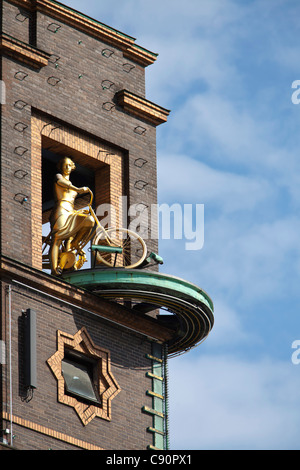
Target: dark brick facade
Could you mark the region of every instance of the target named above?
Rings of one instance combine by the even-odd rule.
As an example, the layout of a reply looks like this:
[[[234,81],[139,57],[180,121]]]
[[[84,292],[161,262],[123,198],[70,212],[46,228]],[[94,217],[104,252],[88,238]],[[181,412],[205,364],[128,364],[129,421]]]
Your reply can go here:
[[[35,223],[39,226],[42,215],[42,169],[33,158],[34,135],[33,116],[39,117],[52,125],[47,138],[40,132],[42,145],[56,142],[53,128],[63,126],[86,141],[96,141],[122,156],[122,181],[116,181],[116,176],[102,182],[106,202],[110,202],[113,194],[127,195],[129,205],[142,203],[146,208],[156,203],[156,119],[145,97],[145,67],[156,59],[153,54],[138,47],[130,37],[114,31],[50,0],[22,0],[8,1],[0,1],[2,15],[1,44],[1,77],[6,87],[6,102],[1,107],[1,227],[0,241],[1,255],[1,341],[7,351],[0,367],[1,377],[0,429],[9,429],[12,423],[14,438],[12,446],[20,450],[93,448],[112,449],[146,449],[155,444],[149,428],[153,427],[153,415],[142,412],[143,407],[153,408],[152,398],[147,392],[151,387],[152,379],[146,374],[152,370],[151,359],[153,341],[162,344],[170,337],[171,332],[156,325],[153,319],[136,319],[132,311],[121,305],[107,302],[69,286],[39,270],[35,255],[42,247],[41,232],[35,233]],[[72,407],[59,403],[57,381],[46,361],[57,351],[57,330],[73,336],[84,326],[95,345],[110,351],[111,371],[121,389],[111,403],[111,420],[96,417],[85,427]],[[29,307],[37,312],[37,387],[29,401],[24,386],[24,313]],[[124,110],[115,97],[123,89],[144,100],[135,107],[144,107],[141,114]],[[157,251],[157,241],[148,239],[149,251]],[[85,151],[76,149],[77,158],[85,163]],[[101,183],[101,174],[97,173],[97,194]],[[10,445],[10,435],[0,437]],[[86,158],[87,167],[93,163],[91,156]],[[114,164],[112,158],[110,175]]]
[[[151,344],[143,337],[103,321],[96,321],[92,315],[56,302],[46,296],[42,297],[33,292],[13,285],[11,294],[12,300],[12,350],[14,351],[12,367],[13,375],[13,415],[45,427],[68,435],[105,449],[146,449],[151,440],[146,430],[151,424],[151,417],[141,413],[143,405],[151,406],[150,397],[145,396],[145,390],[151,388],[151,380],[144,375],[149,368],[149,361],[144,355],[151,352]],[[57,382],[46,362],[56,352],[56,331],[61,330],[70,334],[74,334],[83,327],[86,328],[94,343],[110,351],[112,371],[122,390],[112,402],[112,419],[108,421],[96,418],[84,427],[73,408],[57,403]],[[24,366],[23,362],[24,322],[22,311],[28,308],[36,309],[37,315],[37,387],[30,402],[26,403],[23,374]],[[71,449],[76,447],[68,443],[58,440],[49,439],[49,435],[36,441],[35,434],[29,429],[13,424],[14,446],[18,449],[44,449],[48,447],[54,449]]]

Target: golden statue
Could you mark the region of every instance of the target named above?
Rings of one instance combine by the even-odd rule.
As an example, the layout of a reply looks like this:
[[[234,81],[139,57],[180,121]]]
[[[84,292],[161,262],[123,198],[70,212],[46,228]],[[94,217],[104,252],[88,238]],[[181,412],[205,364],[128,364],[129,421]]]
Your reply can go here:
[[[75,211],[74,206],[76,195],[91,192],[89,188],[85,187],[78,188],[73,185],[70,180],[70,174],[76,167],[73,161],[70,158],[66,157],[59,162],[58,167],[59,173],[55,176],[54,191],[55,205],[50,216],[51,232],[51,242],[49,255],[50,257],[51,273],[55,275],[59,275],[63,269],[74,268],[79,269],[86,260],[83,248],[93,236],[95,229],[95,220],[90,213],[83,211]],[[76,256],[79,255],[79,262],[80,266],[76,265]]]
[[[126,228],[111,227],[106,229],[99,221],[92,207],[93,193],[88,187],[75,187],[70,180],[70,174],[76,167],[73,161],[66,156],[58,164],[59,173],[55,176],[54,189],[55,205],[50,216],[51,229],[49,234],[43,238],[43,269],[51,269],[51,275],[59,276],[64,273],[79,270],[87,260],[83,248],[93,239],[90,249],[94,258],[94,267],[96,262],[109,268],[122,267],[128,269],[133,269],[142,265],[147,258],[147,246],[143,239],[136,233]],[[74,205],[77,194],[90,193],[90,200],[88,204],[88,209],[75,210]]]

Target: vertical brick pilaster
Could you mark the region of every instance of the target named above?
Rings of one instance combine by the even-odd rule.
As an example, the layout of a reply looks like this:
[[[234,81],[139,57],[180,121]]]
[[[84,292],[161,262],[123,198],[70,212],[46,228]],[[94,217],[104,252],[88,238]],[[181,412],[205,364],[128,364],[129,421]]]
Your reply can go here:
[[[42,269],[42,194],[42,144],[40,128],[41,129],[40,122],[36,116],[32,116],[32,122],[31,163],[32,167],[31,172],[31,184],[33,189],[31,198],[32,208],[32,216],[31,220],[32,228],[32,266],[37,269]]]

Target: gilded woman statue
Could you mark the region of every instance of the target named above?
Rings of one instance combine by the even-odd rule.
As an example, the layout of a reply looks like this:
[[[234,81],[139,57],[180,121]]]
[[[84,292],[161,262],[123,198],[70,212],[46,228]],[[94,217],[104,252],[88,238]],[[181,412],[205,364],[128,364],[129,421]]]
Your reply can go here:
[[[51,271],[53,275],[59,275],[59,258],[61,245],[64,241],[64,250],[67,252],[75,252],[80,255],[84,255],[82,248],[92,237],[95,227],[95,219],[90,215],[79,211],[75,211],[74,204],[77,195],[87,193],[90,191],[87,187],[76,188],[70,181],[70,174],[76,167],[73,161],[70,158],[66,157],[59,162],[58,167],[59,173],[55,176],[54,191],[55,205],[50,216],[51,232],[50,260],[51,266]]]

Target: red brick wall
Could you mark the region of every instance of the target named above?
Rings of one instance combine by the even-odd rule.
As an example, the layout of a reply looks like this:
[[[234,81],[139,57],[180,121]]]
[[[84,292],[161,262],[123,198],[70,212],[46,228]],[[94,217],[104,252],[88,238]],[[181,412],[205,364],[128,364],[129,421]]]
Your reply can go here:
[[[151,418],[140,411],[144,405],[151,407],[151,400],[144,392],[151,387],[151,380],[144,375],[150,368],[149,360],[144,355],[151,352],[151,343],[144,337],[98,319],[92,315],[62,304],[46,296],[41,296],[34,292],[13,285],[11,293],[12,321],[12,346],[13,356],[12,367],[13,389],[13,411],[14,421],[18,418],[20,424],[13,423],[14,447],[18,449],[72,449],[76,439],[84,442],[77,446],[83,448],[87,444],[106,449],[146,449],[151,442],[152,436],[145,430],[152,425]],[[84,326],[95,345],[110,351],[111,359],[111,370],[122,391],[112,400],[111,411],[111,421],[95,418],[85,427],[73,408],[57,402],[57,382],[46,361],[57,351],[57,329],[73,336]],[[26,392],[24,388],[24,320],[22,312],[28,308],[34,309],[37,314],[37,387],[30,402],[26,403],[24,399]],[[65,436],[53,440],[52,436],[53,430]]]
[[[148,207],[156,203],[156,130],[155,126],[125,112],[115,104],[114,95],[124,88],[145,98],[145,71],[143,66],[124,56],[122,50],[114,46],[39,12],[35,14],[5,0],[1,3],[3,18],[3,32],[51,54],[49,65],[39,68],[7,55],[1,57],[2,78],[6,85],[6,104],[1,107],[1,184],[0,241],[1,255],[41,270],[41,142],[46,137],[61,145],[67,145],[76,152],[75,159],[87,157],[108,166],[95,167],[97,187],[95,193],[98,202],[117,202],[119,195],[127,195],[129,204],[143,203]],[[64,449],[100,447],[106,449],[145,449],[152,444],[152,435],[146,428],[152,425],[152,417],[141,412],[143,406],[152,407],[152,399],[145,394],[151,387],[151,379],[146,377],[146,372],[151,370],[151,363],[144,355],[151,352],[151,343],[146,337],[78,309],[67,306],[58,300],[18,285],[11,284],[2,273],[2,285],[1,338],[9,348],[9,326],[7,284],[12,285],[11,300],[13,424],[14,446],[19,449]],[[57,401],[57,382],[46,361],[56,352],[57,330],[73,335],[84,326],[95,344],[110,351],[112,372],[122,390],[112,401],[112,421],[96,418],[84,427],[74,409]],[[24,400],[24,378],[23,374],[24,330],[22,311],[32,307],[37,313],[37,361],[38,385],[31,401]],[[9,387],[9,369],[7,364],[1,367],[1,401],[2,427],[9,426],[10,412]],[[114,149],[114,155],[107,161],[96,159],[100,148]],[[148,240],[149,251],[157,251],[157,240]],[[61,27],[55,34],[48,27],[53,23]],[[103,55],[103,50],[109,48],[113,54],[109,57]],[[141,157],[146,162],[141,166],[135,163]],[[137,132],[138,126],[142,126],[146,132]],[[22,271],[14,276],[20,280]],[[56,122],[62,127],[54,130]],[[54,126],[43,127],[51,122]],[[102,307],[99,299],[99,313]]]
[[[7,87],[6,105],[2,107],[2,121],[1,166],[2,176],[1,195],[2,211],[6,219],[1,238],[3,253],[25,263],[32,263],[38,268],[40,261],[31,260],[31,253],[39,250],[36,229],[40,222],[37,205],[41,190],[36,183],[39,179],[37,162],[32,157],[38,145],[31,123],[32,114],[46,113],[50,121],[63,123],[67,127],[116,149],[124,155],[123,162],[127,169],[128,184],[123,173],[123,181],[112,182],[111,191],[116,185],[121,193],[126,186],[129,204],[142,203],[149,207],[156,202],[156,127],[125,112],[114,103],[114,94],[121,89],[127,89],[141,96],[145,96],[145,80],[144,67],[124,57],[122,51],[112,46],[108,48],[115,53],[106,58],[101,52],[109,45],[39,12],[37,12],[37,47],[52,55],[48,66],[36,69],[7,57],[2,57],[2,75]],[[19,7],[3,1],[3,32],[26,41],[30,34],[24,34],[24,28],[29,27],[29,19],[18,21]],[[157,240],[148,240],[149,251],[157,251]],[[55,33],[51,32],[48,28],[53,23],[62,27]],[[21,180],[15,177],[15,172],[20,170],[27,173]],[[128,73],[124,67],[130,61],[135,67]],[[141,168],[134,163],[141,157],[146,162]],[[142,126],[147,131],[142,134],[137,133],[136,128]],[[21,204],[23,194],[28,196],[28,202]],[[22,151],[21,146],[28,150],[21,156],[16,153]],[[30,224],[35,219],[37,223]],[[27,126],[21,133],[22,127]],[[50,129],[46,128],[44,134]]]

